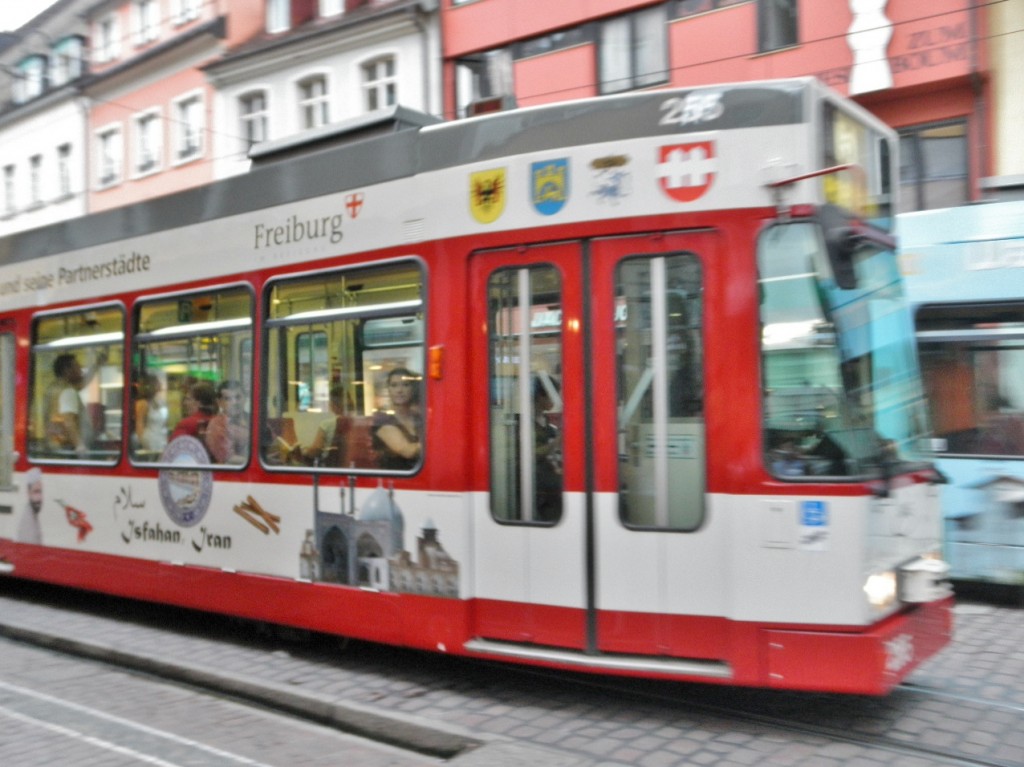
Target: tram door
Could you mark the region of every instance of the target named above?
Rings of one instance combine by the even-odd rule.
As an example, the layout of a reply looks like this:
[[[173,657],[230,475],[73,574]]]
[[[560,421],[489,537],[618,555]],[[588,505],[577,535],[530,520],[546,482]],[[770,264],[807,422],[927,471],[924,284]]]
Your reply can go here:
[[[477,382],[476,443],[488,446],[477,467],[486,478],[474,519],[474,571],[476,632],[481,638],[575,649],[641,652],[664,650],[662,614],[678,608],[664,580],[684,574],[669,572],[667,559],[686,554],[701,560],[696,534],[704,517],[705,489],[703,394],[703,268],[699,252],[711,246],[710,234],[605,239],[476,253],[471,274],[477,299],[472,381]],[[623,619],[640,604],[650,619]],[[690,541],[681,546],[665,538],[688,536]]]

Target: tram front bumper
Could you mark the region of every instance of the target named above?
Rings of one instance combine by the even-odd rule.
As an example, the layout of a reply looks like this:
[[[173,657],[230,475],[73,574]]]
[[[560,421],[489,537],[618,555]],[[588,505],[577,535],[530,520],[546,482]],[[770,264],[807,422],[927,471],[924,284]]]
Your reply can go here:
[[[764,631],[767,648],[767,685],[778,688],[874,695],[884,695],[903,680],[921,663],[941,650],[951,640],[953,624],[953,597],[947,596],[941,599],[911,606],[857,633],[840,630],[768,630]]]

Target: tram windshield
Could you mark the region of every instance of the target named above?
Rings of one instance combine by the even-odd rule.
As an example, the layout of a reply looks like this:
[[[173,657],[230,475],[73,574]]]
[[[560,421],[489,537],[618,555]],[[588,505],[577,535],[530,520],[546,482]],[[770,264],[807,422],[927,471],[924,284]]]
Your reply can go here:
[[[915,352],[913,326],[903,295],[895,254],[873,242],[858,241],[848,255],[854,279],[838,285],[828,256],[822,226],[814,220],[776,225],[763,232],[759,247],[762,338],[765,460],[770,472],[781,477],[836,476],[876,476],[898,470],[901,464],[922,460],[919,452],[927,422]]]

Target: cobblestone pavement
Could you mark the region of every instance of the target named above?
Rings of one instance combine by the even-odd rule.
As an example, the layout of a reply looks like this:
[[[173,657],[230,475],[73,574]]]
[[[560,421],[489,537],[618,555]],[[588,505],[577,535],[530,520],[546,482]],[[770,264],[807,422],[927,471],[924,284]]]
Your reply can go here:
[[[142,764],[160,767],[338,767],[338,754],[343,754],[347,763],[364,767],[434,767],[440,760],[404,751],[194,689],[134,673],[103,663],[0,638],[0,763],[5,767],[135,767]]]
[[[323,719],[333,719],[339,726],[446,760],[457,767],[669,767],[673,765],[791,765],[799,767],[921,767],[974,764],[1007,767],[1024,767],[1024,609],[973,602],[958,604],[955,642],[911,675],[910,684],[884,699],[743,690],[684,684],[616,682],[567,674],[556,675],[358,643],[344,649],[322,638],[310,644],[291,644],[265,638],[249,641],[241,634],[254,631],[248,623],[225,631],[223,622],[193,617],[155,623],[144,616],[151,608],[124,601],[102,612],[62,609],[45,600],[26,601],[10,583],[0,587],[0,635],[56,646],[253,699],[261,699]],[[778,727],[777,716],[784,716],[795,727]]]

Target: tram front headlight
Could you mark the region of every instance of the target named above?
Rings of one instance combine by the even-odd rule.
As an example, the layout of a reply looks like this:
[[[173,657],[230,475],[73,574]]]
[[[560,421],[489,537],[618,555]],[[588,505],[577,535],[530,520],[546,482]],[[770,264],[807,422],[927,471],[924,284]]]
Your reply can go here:
[[[866,580],[863,588],[869,603],[878,610],[891,606],[896,601],[897,593],[897,577],[895,571],[886,571],[878,573],[871,574]]]

